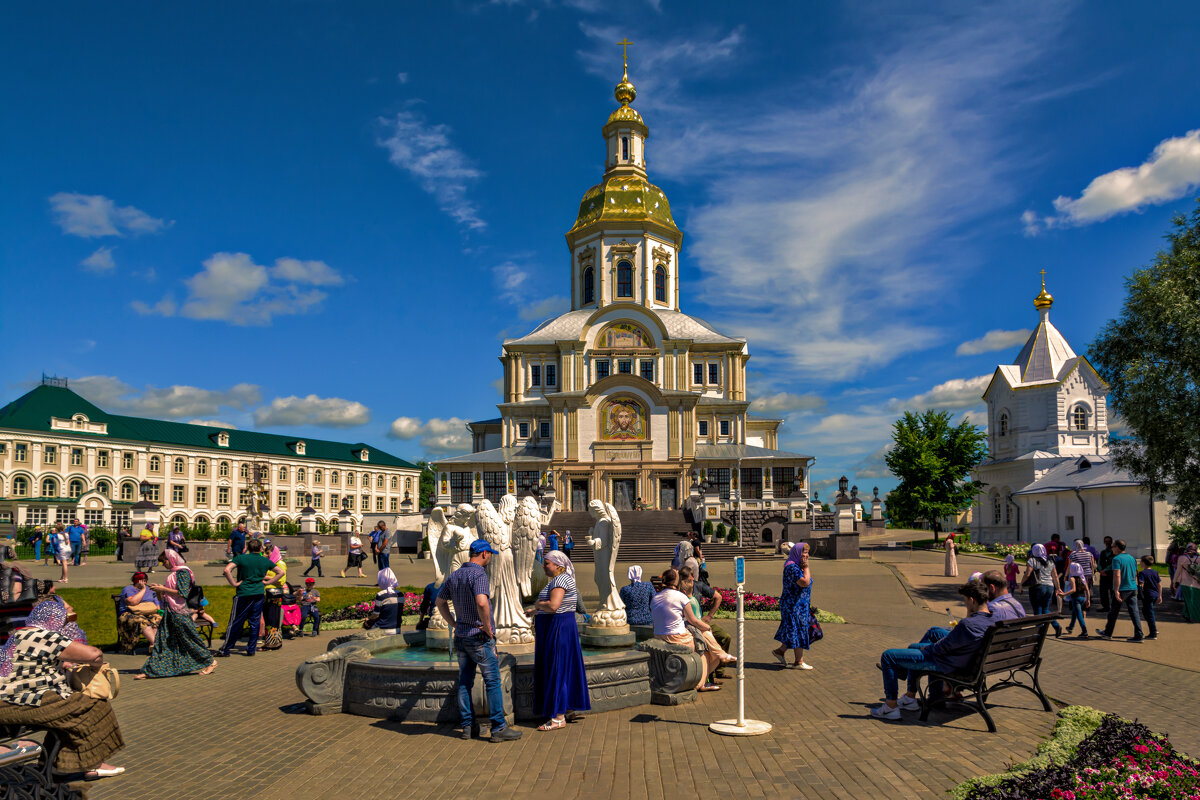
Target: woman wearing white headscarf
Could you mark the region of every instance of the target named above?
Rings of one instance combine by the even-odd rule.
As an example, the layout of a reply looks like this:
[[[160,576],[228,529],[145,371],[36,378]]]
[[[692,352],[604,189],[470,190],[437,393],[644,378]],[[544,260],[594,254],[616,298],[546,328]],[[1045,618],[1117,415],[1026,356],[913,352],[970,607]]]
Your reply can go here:
[[[575,613],[578,596],[573,565],[564,552],[555,550],[545,554],[543,568],[549,581],[541,591],[535,604],[527,613],[535,613],[535,679],[534,692],[535,712],[548,720],[537,730],[548,731],[561,728],[578,717],[576,712],[590,710],[590,701]]]
[[[1032,546],[1029,558],[1026,563],[1026,570],[1022,578],[1022,584],[1032,575],[1036,578],[1029,588],[1030,600],[1034,616],[1049,613],[1050,604],[1061,592],[1058,583],[1057,572],[1054,562],[1049,560],[1045,546],[1039,543]],[[1056,620],[1052,620],[1056,638],[1062,636],[1062,627]]]
[[[378,570],[377,583],[380,591],[375,595],[374,606],[363,627],[377,629],[387,634],[399,634],[402,622],[402,600],[397,589],[398,579],[390,568]]]
[[[694,557],[694,548],[690,540],[685,538],[677,544],[674,553],[672,563],[672,569],[679,570],[687,559]]]
[[[619,595],[625,606],[628,624],[633,625],[652,625],[652,618],[650,604],[655,593],[653,584],[642,580],[643,572],[642,567],[638,565],[629,567],[627,575],[629,580],[629,584],[619,589]]]

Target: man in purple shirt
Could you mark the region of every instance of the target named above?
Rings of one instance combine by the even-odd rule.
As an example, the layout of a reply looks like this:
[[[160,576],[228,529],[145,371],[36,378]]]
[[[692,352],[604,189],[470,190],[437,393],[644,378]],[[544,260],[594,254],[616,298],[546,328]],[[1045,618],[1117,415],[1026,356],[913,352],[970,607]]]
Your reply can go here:
[[[892,721],[901,719],[900,710],[917,710],[921,706],[916,697],[920,671],[933,671],[949,673],[966,668],[978,650],[988,629],[996,622],[987,609],[987,593],[981,581],[970,581],[958,589],[968,613],[967,617],[956,625],[945,637],[934,643],[918,643],[907,648],[889,649],[882,654],[880,664],[883,674],[885,703],[871,709],[871,716]],[[899,677],[908,677],[908,692],[902,697],[898,697],[898,681]]]
[[[444,580],[437,598],[437,610],[453,630],[453,644],[458,657],[459,669],[457,692],[463,739],[479,736],[471,696],[477,667],[482,673],[491,720],[490,742],[512,741],[520,738],[522,733],[507,726],[491,608],[488,576],[485,569],[496,552],[485,539],[478,539],[470,545],[470,559]]]

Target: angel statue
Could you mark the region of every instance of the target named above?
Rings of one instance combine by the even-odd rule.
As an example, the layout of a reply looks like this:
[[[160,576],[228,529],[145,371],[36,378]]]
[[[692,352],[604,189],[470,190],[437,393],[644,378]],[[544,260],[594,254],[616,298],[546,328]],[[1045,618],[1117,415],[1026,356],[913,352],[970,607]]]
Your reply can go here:
[[[448,524],[444,538],[447,548],[453,553],[445,576],[456,570],[470,559],[469,550],[471,543],[478,538],[475,528],[476,518],[476,511],[472,505],[464,503],[457,506],[452,523]]]
[[[525,496],[516,509],[512,530],[512,544],[515,572],[522,597],[532,597],[535,593],[533,586],[538,576],[534,574],[537,567],[537,553],[541,528],[541,514],[538,500],[532,496]],[[512,495],[508,495],[503,500],[507,500]]]
[[[525,615],[514,566],[514,555],[512,545],[512,529],[504,522],[504,515],[496,510],[490,500],[485,498],[479,502],[476,518],[480,538],[485,539],[497,552],[488,566],[496,641],[500,645],[532,645],[534,638],[531,620]],[[501,507],[506,514],[515,514],[516,501],[511,494],[501,499]]]
[[[601,600],[600,608],[592,613],[589,627],[616,628],[627,627],[627,619],[624,604],[619,595],[614,576],[621,538],[621,523],[615,507],[600,500],[593,500],[588,504],[589,513],[596,522],[589,532],[588,539],[595,552],[594,557],[595,581]]]
[[[455,552],[455,547],[450,537],[450,526],[446,519],[445,510],[440,507],[435,507],[431,510],[429,522],[426,527],[426,542],[432,557],[434,568],[435,586],[439,588],[451,571],[450,564]]]

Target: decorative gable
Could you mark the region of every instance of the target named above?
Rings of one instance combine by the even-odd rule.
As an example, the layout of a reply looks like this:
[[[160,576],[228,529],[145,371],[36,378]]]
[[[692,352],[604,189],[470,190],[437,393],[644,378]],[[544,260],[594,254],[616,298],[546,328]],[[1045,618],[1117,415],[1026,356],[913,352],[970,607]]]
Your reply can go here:
[[[214,441],[219,447],[229,447],[229,433],[223,430],[209,436],[210,440]]]
[[[369,460],[369,451],[366,447],[358,449],[351,452],[361,461],[366,462]]]
[[[299,439],[298,441],[288,442],[287,445],[296,455],[305,455],[306,447],[306,443]]]
[[[93,422],[89,420],[88,416],[82,413],[77,413],[68,418],[51,417],[50,424],[50,430],[72,431],[103,435],[107,435],[107,422]]]

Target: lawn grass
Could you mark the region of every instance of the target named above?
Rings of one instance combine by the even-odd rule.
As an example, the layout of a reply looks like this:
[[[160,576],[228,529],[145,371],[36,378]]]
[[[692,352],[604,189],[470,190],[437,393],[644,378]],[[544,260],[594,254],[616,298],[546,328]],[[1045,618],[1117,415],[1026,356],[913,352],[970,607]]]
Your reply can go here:
[[[101,648],[115,647],[117,643],[116,616],[111,596],[120,592],[123,587],[64,587],[55,591],[76,610],[80,627],[87,633],[90,643]],[[317,607],[324,613],[373,598],[377,590],[373,587],[339,587],[318,587],[321,594],[321,600]],[[204,586],[206,598],[210,601],[206,611],[217,621],[217,632],[223,631],[229,618],[234,588],[227,585]],[[415,592],[424,591],[415,587],[398,587],[401,591]]]

